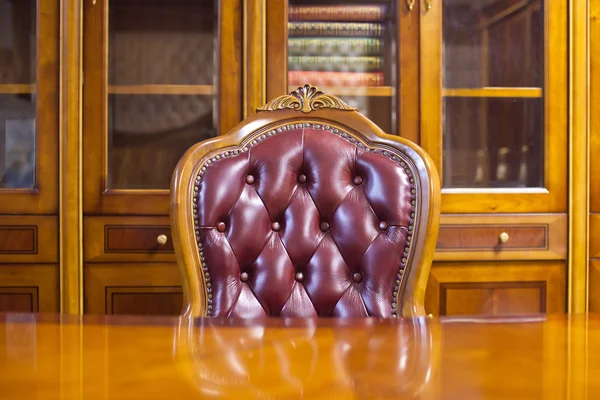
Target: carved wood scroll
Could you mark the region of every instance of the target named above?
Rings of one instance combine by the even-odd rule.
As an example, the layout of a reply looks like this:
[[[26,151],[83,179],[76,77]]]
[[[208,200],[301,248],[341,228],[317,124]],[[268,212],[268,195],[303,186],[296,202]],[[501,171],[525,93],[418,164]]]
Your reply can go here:
[[[328,108],[349,111],[356,111],[357,108],[352,107],[336,96],[326,95],[316,87],[306,84],[287,95],[280,96],[272,100],[262,107],[258,108],[257,111],[273,111],[287,109],[291,109],[305,113],[309,113],[316,110]]]

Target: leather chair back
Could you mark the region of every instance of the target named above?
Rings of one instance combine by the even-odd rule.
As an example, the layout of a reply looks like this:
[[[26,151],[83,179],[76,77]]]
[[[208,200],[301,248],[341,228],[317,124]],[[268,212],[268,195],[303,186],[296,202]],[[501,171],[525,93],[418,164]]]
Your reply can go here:
[[[172,228],[177,261],[184,278],[185,315],[198,316],[230,316],[248,318],[264,316],[299,317],[389,317],[424,314],[424,294],[439,227],[440,188],[438,175],[432,161],[421,148],[403,138],[385,134],[369,120],[340,99],[325,94],[309,84],[289,94],[274,99],[225,135],[196,144],[180,160],[172,178],[171,205]]]

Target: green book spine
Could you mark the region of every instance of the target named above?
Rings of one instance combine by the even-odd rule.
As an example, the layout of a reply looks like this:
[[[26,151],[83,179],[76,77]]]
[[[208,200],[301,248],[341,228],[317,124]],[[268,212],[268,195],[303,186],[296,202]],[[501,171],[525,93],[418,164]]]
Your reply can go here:
[[[372,71],[379,70],[383,67],[384,61],[382,57],[364,56],[365,57],[341,56],[288,56],[288,70],[302,70],[349,71]]]
[[[290,38],[288,41],[288,54],[293,55],[332,55],[341,54],[350,56],[361,55],[378,55],[382,53],[383,47],[383,42],[381,39],[367,38]]]
[[[344,23],[334,22],[288,22],[288,32],[290,37],[324,36],[331,37],[339,36],[342,37],[382,37],[384,32],[383,25],[378,23],[360,23],[348,22]]]

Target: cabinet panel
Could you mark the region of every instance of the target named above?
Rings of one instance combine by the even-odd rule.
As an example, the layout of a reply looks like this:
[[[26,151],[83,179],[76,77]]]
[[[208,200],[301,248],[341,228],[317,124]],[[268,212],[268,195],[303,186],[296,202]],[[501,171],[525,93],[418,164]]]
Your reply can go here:
[[[58,208],[58,79],[59,7],[58,0],[50,0],[42,2],[28,1],[11,1],[1,0],[0,5],[0,207],[2,213],[43,214],[56,213]]]
[[[600,312],[600,291],[597,289],[600,288],[600,260],[594,259],[589,261],[589,312]]]
[[[172,287],[106,287],[106,306],[107,314],[121,314],[130,315],[134,314],[147,315],[177,315],[181,312],[183,304],[183,296],[181,287],[176,286]]]
[[[443,186],[442,213],[457,213],[566,212],[567,176],[567,25],[566,0],[541,0],[517,2],[509,0],[481,1],[443,0],[421,15],[421,113],[421,143],[433,158],[441,174]]]
[[[600,214],[592,213],[589,218],[589,232],[588,236],[589,244],[589,258],[600,258]]]
[[[9,263],[54,263],[58,262],[58,237],[59,233],[58,228],[57,217],[43,216],[0,216],[0,262]]]
[[[227,132],[241,119],[241,36],[242,32],[241,1],[235,0],[222,5],[219,1],[163,0],[155,1],[150,4],[136,0],[100,0],[94,4],[87,1],[84,7],[84,47],[99,50],[84,52],[83,66],[85,74],[84,99],[84,212],[92,214],[168,215],[168,191],[173,170],[183,153],[196,142]]]
[[[549,262],[466,262],[462,263],[452,262],[436,262],[432,267],[426,293],[426,311],[435,315],[492,315],[550,313],[564,312],[566,308],[566,267],[564,262]]]
[[[536,215],[518,214],[502,215],[442,215],[439,235],[434,260],[530,260],[565,259],[567,254],[567,216],[558,214],[540,214]]]
[[[84,217],[84,260],[96,262],[116,261],[125,262],[152,262],[175,261],[172,238],[170,231],[170,222],[168,217]]]
[[[25,265],[9,265],[5,264],[0,266],[0,312],[59,312],[59,269],[57,265],[45,265],[41,264]]]
[[[86,313],[99,314],[134,314],[157,315],[177,315],[182,311],[183,302],[180,273],[175,263],[145,264],[97,264],[87,263],[84,268],[84,309]]]

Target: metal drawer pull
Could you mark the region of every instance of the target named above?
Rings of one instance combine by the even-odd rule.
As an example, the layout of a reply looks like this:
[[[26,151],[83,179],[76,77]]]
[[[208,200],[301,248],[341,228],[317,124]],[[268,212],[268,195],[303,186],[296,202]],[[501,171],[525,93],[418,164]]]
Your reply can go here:
[[[167,243],[167,236],[163,234],[162,234],[157,237],[157,243],[161,245],[163,245]]]

